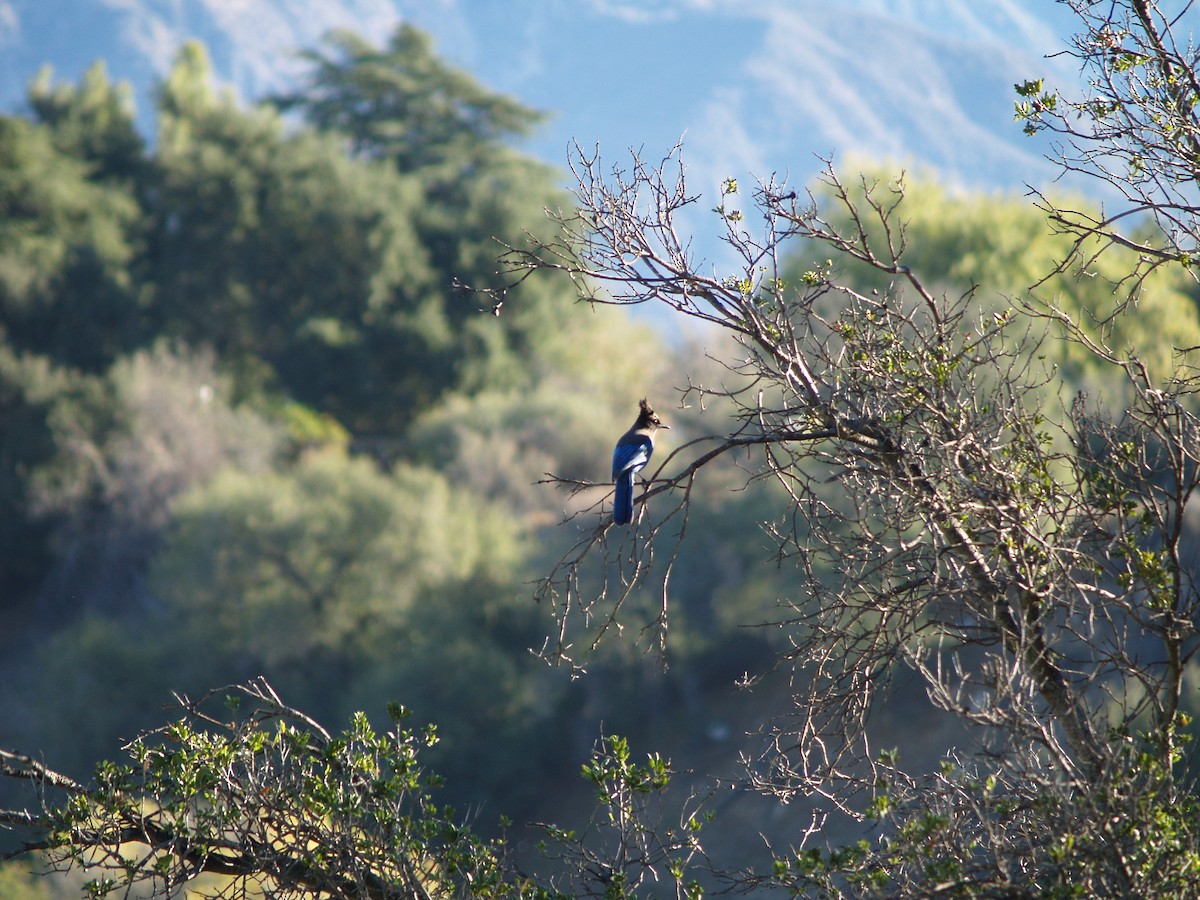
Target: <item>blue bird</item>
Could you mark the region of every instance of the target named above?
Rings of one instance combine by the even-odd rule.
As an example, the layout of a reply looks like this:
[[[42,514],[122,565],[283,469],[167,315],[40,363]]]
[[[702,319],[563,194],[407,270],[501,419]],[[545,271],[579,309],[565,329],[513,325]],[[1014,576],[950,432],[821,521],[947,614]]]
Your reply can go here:
[[[644,398],[639,403],[639,415],[632,427],[618,440],[613,453],[612,473],[615,489],[612,517],[614,524],[621,525],[631,523],[633,516],[633,489],[635,476],[647,465],[653,452],[655,432],[660,428],[667,429]]]

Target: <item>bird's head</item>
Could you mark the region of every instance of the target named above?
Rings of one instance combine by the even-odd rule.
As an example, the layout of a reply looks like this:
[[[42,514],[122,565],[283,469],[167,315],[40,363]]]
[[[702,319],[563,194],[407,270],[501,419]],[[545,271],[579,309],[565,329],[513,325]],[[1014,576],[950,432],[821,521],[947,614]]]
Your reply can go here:
[[[639,404],[639,415],[637,427],[642,428],[646,427],[658,429],[659,428],[669,430],[670,426],[664,424],[658,416],[650,406],[644,397]]]

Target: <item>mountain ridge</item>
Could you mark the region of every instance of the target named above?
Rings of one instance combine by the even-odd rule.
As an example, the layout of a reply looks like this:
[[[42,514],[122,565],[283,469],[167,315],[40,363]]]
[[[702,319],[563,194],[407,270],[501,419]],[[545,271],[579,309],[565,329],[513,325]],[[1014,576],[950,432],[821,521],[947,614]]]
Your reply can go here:
[[[555,115],[522,149],[562,169],[571,142],[603,148],[606,160],[617,161],[632,147],[658,157],[682,138],[691,183],[707,196],[725,178],[790,173],[793,184],[809,180],[823,156],[866,158],[931,171],[948,183],[981,190],[1014,190],[1053,178],[1045,140],[1030,140],[1012,120],[1013,83],[1046,74],[1069,85],[1076,76],[1050,55],[1063,48],[1071,21],[1058,5],[1035,0],[998,0],[983,7],[968,0],[760,0],[750,3],[727,0],[514,0],[501,8],[484,0],[0,0],[0,108],[19,110],[27,83],[44,62],[63,80],[74,80],[97,57],[105,58],[111,77],[132,83],[141,128],[152,138],[152,89],[185,39],[198,38],[208,46],[218,78],[249,100],[293,86],[302,72],[296,51],[315,45],[329,28],[351,28],[380,43],[397,23],[406,20],[433,34],[437,51],[488,86]]]

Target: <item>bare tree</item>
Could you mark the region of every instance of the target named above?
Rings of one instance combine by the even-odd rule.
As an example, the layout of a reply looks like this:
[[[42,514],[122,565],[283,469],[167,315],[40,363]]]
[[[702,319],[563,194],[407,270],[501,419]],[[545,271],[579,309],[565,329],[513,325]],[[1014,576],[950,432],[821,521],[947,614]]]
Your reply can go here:
[[[1112,352],[1095,333],[1034,293],[1001,310],[965,294],[938,294],[905,264],[904,181],[847,183],[827,164],[819,193],[801,196],[774,181],[760,183],[745,207],[736,182],[726,182],[716,210],[739,266],[732,276],[701,272],[677,224],[691,202],[678,151],[653,166],[635,154],[629,167],[606,170],[597,156],[576,150],[577,209],[556,217],[561,239],[510,251],[506,260],[516,279],[547,268],[568,274],[588,302],[627,305],[654,303],[732,336],[728,385],[683,389],[683,403],[725,403],[732,411],[727,430],[681,446],[660,463],[641,499],[654,507],[631,532],[585,518],[578,542],[540,585],[561,623],[554,655],[572,659],[579,624],[593,624],[592,643],[621,621],[623,603],[641,586],[658,591],[660,644],[669,629],[670,574],[696,482],[716,459],[749,447],[756,455],[747,477],[775,479],[788,499],[770,526],[780,558],[804,576],[788,625],[795,703],[789,714],[769,727],[769,748],[749,769],[751,784],[782,799],[814,794],[847,815],[885,820],[880,842],[826,858],[799,853],[778,873],[782,881],[831,891],[1013,895],[1059,888],[1123,897],[1173,891],[1194,882],[1199,850],[1183,677],[1199,646],[1200,601],[1187,522],[1199,477],[1195,349],[1180,354],[1178,369],[1156,382],[1134,356]],[[894,754],[877,750],[872,720],[900,671],[919,674],[930,702],[973,729],[976,752],[947,758],[935,772],[905,771]],[[1127,409],[1099,408],[1038,360],[1042,341],[1076,340],[1126,384]],[[893,277],[887,293],[860,293],[836,273],[847,260]],[[787,284],[784,251],[798,244],[820,262]],[[662,579],[647,583],[655,559]]]
[[[1101,216],[1039,196],[1039,202],[1051,222],[1077,238],[1075,253],[1062,261],[1062,269],[1085,269],[1112,245],[1133,248],[1140,256],[1140,265],[1128,274],[1134,290],[1150,270],[1170,262],[1192,268],[1200,259],[1200,117],[1200,52],[1192,35],[1200,21],[1194,2],[1157,2],[1153,0],[1113,0],[1101,4],[1083,0],[1058,0],[1076,13],[1080,27],[1064,54],[1079,62],[1085,89],[1072,95],[1033,79],[1018,86],[1017,114],[1028,133],[1048,132],[1057,136],[1055,155],[1064,172],[1098,181],[1110,201]]]

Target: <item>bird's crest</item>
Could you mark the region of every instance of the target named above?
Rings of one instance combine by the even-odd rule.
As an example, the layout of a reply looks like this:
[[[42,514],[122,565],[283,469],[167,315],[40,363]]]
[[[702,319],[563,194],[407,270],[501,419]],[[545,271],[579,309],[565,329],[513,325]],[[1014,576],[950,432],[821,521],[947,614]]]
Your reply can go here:
[[[651,426],[657,428],[669,428],[669,426],[664,425],[657,415],[648,403],[646,398],[642,398],[639,403],[639,421],[638,423],[640,427]]]

